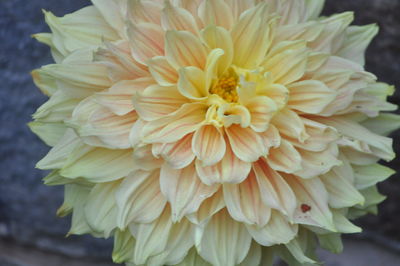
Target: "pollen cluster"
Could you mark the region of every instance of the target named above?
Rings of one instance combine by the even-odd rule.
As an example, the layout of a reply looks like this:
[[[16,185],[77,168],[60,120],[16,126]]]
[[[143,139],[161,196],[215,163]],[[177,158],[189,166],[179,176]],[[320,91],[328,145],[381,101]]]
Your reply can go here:
[[[237,90],[236,90],[238,85],[237,80],[235,77],[231,76],[226,76],[228,77],[221,77],[218,82],[214,87],[210,89],[210,93],[218,95],[226,101],[232,103],[238,102],[238,95]]]

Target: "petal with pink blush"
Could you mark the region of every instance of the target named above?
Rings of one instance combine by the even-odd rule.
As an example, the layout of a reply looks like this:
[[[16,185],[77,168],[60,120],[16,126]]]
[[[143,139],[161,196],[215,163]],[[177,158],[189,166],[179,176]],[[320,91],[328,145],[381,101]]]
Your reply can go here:
[[[214,165],[220,161],[221,161],[225,154],[226,148],[226,144],[223,135],[219,129],[212,125],[204,125],[195,132],[193,137],[192,146],[193,151],[197,158],[202,161],[202,166],[209,166]]]
[[[151,1],[131,0],[133,1],[127,1],[127,16],[130,21],[136,23],[136,24],[144,22],[151,23],[153,23],[159,25],[161,21],[162,5],[158,3]]]
[[[156,156],[162,156],[167,163],[174,169],[181,169],[188,166],[195,158],[195,155],[192,150],[192,140],[193,134],[188,134],[181,139],[174,143],[167,143],[153,144],[153,154]]]
[[[238,125],[233,125],[225,130],[229,139],[230,144],[235,155],[240,159],[246,162],[254,162],[260,157],[266,154],[267,151],[262,138],[260,135],[249,128],[243,128]]]
[[[302,169],[302,161],[301,154],[297,150],[291,143],[284,139],[282,139],[280,143],[279,147],[275,148],[269,150],[269,153],[266,159],[268,163],[274,170],[281,171],[287,173],[293,173]]]
[[[164,56],[157,56],[148,60],[147,63],[150,72],[159,85],[164,86],[172,86],[176,84],[178,80],[178,74],[174,68],[170,65]]]
[[[284,216],[276,211],[272,210],[271,218],[267,224],[263,226],[255,225],[246,225],[247,229],[254,239],[257,242],[261,245],[266,246],[270,246],[289,243],[298,233],[298,224],[290,224]]]
[[[220,188],[213,196],[208,198],[204,201],[201,203],[200,207],[196,213],[189,214],[187,217],[191,222],[198,225],[202,225],[207,223],[211,217],[225,207],[225,204],[222,191]]]
[[[310,136],[306,132],[304,123],[303,122],[298,114],[288,108],[285,108],[277,113],[273,118],[272,123],[279,131],[283,135],[293,138],[297,139],[301,142],[304,142]]]
[[[213,216],[202,231],[200,242],[198,246],[199,254],[206,260],[216,266],[233,266],[241,263],[245,258],[249,251],[251,244],[251,237],[243,224],[232,219],[227,211],[223,209]]]
[[[136,147],[134,150],[133,155],[134,165],[135,169],[139,169],[148,171],[152,171],[158,168],[160,168],[164,161],[161,159],[154,156],[153,157],[152,149],[151,145],[143,145],[145,146]]]
[[[141,118],[147,121],[152,121],[173,113],[179,109],[183,104],[187,102],[187,99],[180,94],[175,86],[167,87],[156,85],[152,85],[144,90],[142,93],[138,93],[133,96],[133,104],[137,112]]]
[[[277,112],[277,107],[274,101],[267,97],[263,96],[258,96],[249,101],[246,106],[250,113],[251,117],[251,127],[254,131],[259,132],[263,132],[267,130],[270,124],[269,123],[273,116]]]
[[[320,227],[330,231],[335,231],[332,214],[328,205],[329,197],[327,192],[323,184],[319,178],[304,179],[291,175],[286,175],[285,179],[295,193],[297,200],[297,205],[294,222],[302,224]],[[310,207],[307,210],[301,207],[306,205]]]
[[[329,88],[323,83],[319,81],[315,80],[305,80],[297,82],[288,85],[288,87],[290,94],[288,105],[290,108],[306,113],[313,114],[317,114],[321,111],[334,100],[336,99],[337,93],[335,90]]]
[[[161,24],[164,30],[169,30],[188,31],[192,33],[197,35],[199,31],[198,27],[195,20],[193,16],[190,12],[183,8],[172,5],[169,1],[165,1],[165,6],[163,10],[161,20]]]
[[[198,10],[198,14],[201,19],[205,25],[214,25],[223,27],[226,29],[230,30],[234,23],[232,14],[231,10],[227,4],[222,0],[204,0],[200,5]]]
[[[237,221],[252,225],[254,224],[261,227],[265,226],[268,222],[271,215],[271,211],[270,207],[266,206],[262,200],[260,193],[261,193],[254,172],[251,172],[249,176],[246,179],[246,180],[239,184],[224,184],[223,187],[224,199],[228,210],[231,216]]]
[[[275,126],[271,124],[266,131],[261,133],[260,136],[263,138],[264,144],[267,148],[268,150],[271,148],[276,148],[280,146],[281,144],[281,137],[279,133],[279,132]]]
[[[280,174],[268,166],[267,162],[260,160],[252,165],[255,173],[263,202],[271,208],[278,210],[283,214],[289,217],[290,220],[293,219],[294,212],[296,207],[296,199],[295,195],[290,187]]]
[[[160,26],[154,24],[146,23],[141,23],[139,24],[129,24],[128,29],[128,34],[130,42],[132,55],[139,62],[144,65],[146,65],[147,61],[155,56],[160,56],[164,55],[164,33]]]
[[[172,213],[170,218],[174,221],[180,221],[185,215],[196,212],[199,208],[202,202],[213,195],[217,191],[219,187],[218,185],[208,186],[201,182],[196,173],[194,165],[189,166],[182,169],[174,169],[167,165],[169,164],[165,164],[161,167],[160,178],[160,184],[161,190],[171,205]]]
[[[166,36],[165,51],[168,62],[177,70],[182,67],[189,66],[199,67],[197,68],[203,69],[206,63],[207,54],[205,49],[203,45],[200,41],[196,36],[189,32],[183,31],[167,31]]]
[[[142,133],[144,142],[150,142],[154,143],[161,142],[167,143],[174,142],[180,139],[184,136],[197,130],[202,124],[205,118],[206,112],[206,106],[201,103],[191,103],[189,104],[185,104],[179,109],[175,112],[170,115],[150,122],[146,124],[143,128]]]
[[[131,223],[148,223],[152,222],[160,216],[166,205],[166,200],[160,191],[159,182],[159,171],[150,172],[138,170],[134,172],[122,181],[115,194],[118,211],[117,219],[118,227],[122,229],[126,228]]]

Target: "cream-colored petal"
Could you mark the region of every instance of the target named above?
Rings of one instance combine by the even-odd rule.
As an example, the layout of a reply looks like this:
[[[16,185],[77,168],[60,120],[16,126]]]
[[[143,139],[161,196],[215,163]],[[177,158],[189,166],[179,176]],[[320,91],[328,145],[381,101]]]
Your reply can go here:
[[[265,265],[263,264],[259,264],[263,262],[261,262],[262,254],[262,250],[260,245],[254,241],[253,240],[249,251],[249,252],[246,257],[238,266],[254,266]]]
[[[98,49],[94,55],[94,61],[99,62],[107,67],[110,78],[114,82],[122,81],[127,80],[132,80],[144,77],[149,75],[148,71],[145,66],[144,66],[138,62],[132,57],[129,42],[125,41],[120,41],[116,43],[104,42],[105,48]]]
[[[225,204],[222,191],[220,188],[213,196],[208,198],[204,201],[202,203],[199,208],[197,212],[188,215],[187,217],[193,224],[200,225],[200,226],[206,224],[212,216],[218,212],[223,208],[225,207]]]
[[[265,226],[268,222],[270,218],[271,214],[271,209],[264,204],[261,197],[261,193],[254,172],[251,172],[249,176],[240,184],[224,184],[223,187],[224,198],[228,211],[232,217],[234,219],[240,222],[261,227]]]
[[[294,220],[296,223],[310,225],[322,228],[331,231],[335,231],[332,214],[328,205],[329,197],[324,185],[319,178],[305,179],[300,178],[293,175],[284,176],[286,181],[293,190],[297,199],[297,207],[295,210]]]
[[[214,25],[209,25],[201,31],[202,37],[208,48],[213,49],[218,49],[216,48],[222,49],[224,53],[221,57],[218,62],[218,69],[217,73],[219,77],[224,74],[224,73],[231,64],[233,59],[234,53],[234,48],[232,38],[228,30],[222,27],[218,27]]]
[[[90,181],[105,182],[116,180],[128,175],[133,169],[132,150],[129,149],[125,150],[112,150],[108,149],[85,146],[83,147],[79,147],[74,149],[66,161],[60,173],[63,176],[70,178],[77,178],[81,177]]]
[[[338,158],[338,151],[337,144],[334,143],[329,145],[327,149],[320,151],[315,152],[302,149],[298,148],[300,154],[302,159],[302,169],[296,172],[295,174],[303,178],[312,178],[326,173],[330,170],[335,166],[341,165],[341,161]]]
[[[306,70],[307,64],[307,59],[309,52],[306,46],[306,41],[295,41],[293,42],[284,42],[280,47],[279,45],[275,47],[269,52],[262,65],[266,71],[271,72],[274,83],[277,83],[282,85],[286,85],[299,80],[301,78],[302,78]]]
[[[378,27],[375,23],[370,25],[362,26],[350,26],[346,31],[346,35],[345,40],[343,44],[337,53],[337,55],[351,60],[360,64],[361,65],[365,65],[365,52],[372,39],[377,35],[378,31]]]
[[[135,169],[139,169],[147,171],[152,171],[160,168],[164,161],[160,158],[153,156],[152,147],[152,145],[141,145],[137,147],[136,146],[133,152],[133,161]]]
[[[183,31],[168,31],[166,34],[166,40],[165,49],[166,57],[169,63],[177,70],[181,67],[190,66],[199,67],[197,68],[203,69],[206,63],[206,57],[207,59],[206,51],[203,45],[200,41],[196,36],[189,32]]]
[[[251,163],[240,160],[234,153],[230,145],[227,145],[225,155],[220,163],[210,166],[203,166],[202,162],[196,160],[196,169],[199,176],[203,183],[210,185],[216,183],[241,183],[248,175],[251,169]]]
[[[222,210],[213,216],[209,223],[205,226],[200,244],[197,248],[200,255],[207,261],[216,266],[235,266],[243,261],[248,253],[251,245],[251,237],[242,223],[237,222],[231,218],[226,210]]]
[[[64,166],[69,155],[73,152],[75,148],[84,146],[84,144],[72,129],[68,129],[60,140],[49,152],[49,153],[36,164],[36,167],[40,169],[45,170],[61,168]]]
[[[298,228],[297,224],[290,224],[285,217],[281,214],[274,210],[273,210],[271,214],[271,218],[267,224],[263,226],[253,225],[246,225],[247,229],[251,235],[254,239],[256,241],[261,245],[266,246],[271,246],[281,244],[285,244],[292,240],[297,234]]]
[[[133,105],[140,118],[149,121],[153,121],[163,117],[171,114],[178,110],[181,106],[187,102],[187,99],[180,94],[176,86],[167,87],[156,85],[151,85],[145,89],[142,93],[136,93],[132,99]]]
[[[394,174],[395,174],[395,171],[385,166],[378,164],[371,164],[373,165],[359,166],[353,165],[354,172],[355,178],[355,185],[357,189],[364,189],[377,184],[377,183],[385,180]]]
[[[203,201],[214,194],[218,189],[218,185],[208,186],[201,182],[196,173],[194,165],[191,165],[182,169],[174,169],[167,165],[169,164],[164,164],[161,169],[160,176],[160,184],[161,190],[171,205],[172,213],[170,218],[174,221],[180,221],[185,215],[196,212]]]
[[[290,92],[288,106],[291,108],[305,113],[316,114],[320,113],[326,106],[336,99],[337,93],[335,90],[329,88],[323,83],[319,81],[313,80],[305,80],[297,82],[287,85]]]
[[[292,138],[297,139],[301,142],[306,141],[309,137],[305,129],[304,123],[298,114],[288,108],[284,108],[286,109],[281,110],[274,116],[272,120],[272,124],[278,129],[281,135],[284,135]]]
[[[131,223],[151,223],[160,216],[165,207],[167,201],[160,191],[159,180],[159,171],[156,170],[152,172],[139,170],[134,172],[126,177],[121,183],[115,193],[116,203],[118,207],[117,220],[118,227],[123,230]]]
[[[174,68],[169,64],[165,57],[161,56],[157,56],[147,61],[147,64],[149,68],[149,70],[153,77],[158,83],[159,85],[164,86],[172,86],[176,84],[178,80],[178,74]]]
[[[153,153],[156,157],[161,156],[172,168],[177,169],[181,169],[188,166],[195,159],[195,155],[192,149],[192,140],[193,134],[188,134],[181,139],[174,143],[153,144]]]
[[[350,120],[344,118],[340,117],[319,118],[315,120],[319,122],[323,123],[336,128],[340,133],[352,139],[358,140],[368,145],[374,155],[378,156],[388,161],[393,159],[395,155],[392,148],[392,139],[378,135],[370,131],[364,127]]]
[[[146,78],[140,78],[138,79],[121,81],[115,84],[107,91],[94,94],[94,101],[107,108],[111,111],[118,115],[125,115],[133,111],[134,109],[131,98],[135,93],[144,91],[145,88],[152,83],[153,83],[152,79]]]
[[[293,173],[302,169],[302,160],[301,155],[293,145],[289,142],[284,139],[282,139],[279,146],[275,148],[269,150],[269,154],[266,158],[266,160],[270,166],[272,168],[277,171],[281,171],[287,173]]]
[[[201,103],[193,103],[189,104],[184,104],[181,108],[171,115],[148,123],[144,126],[142,131],[143,141],[148,142],[163,142],[165,143],[174,142],[180,139],[184,136],[197,130],[201,125],[205,118],[206,110],[206,106]]]
[[[227,3],[222,0],[205,0],[199,5],[198,14],[204,25],[214,25],[223,27],[228,30],[232,28],[234,21],[231,10]]]
[[[124,18],[124,12],[126,9],[127,1],[125,0],[91,0],[93,4],[100,12],[109,25],[118,31],[123,32],[124,26],[125,25]]]
[[[329,194],[329,205],[333,208],[338,208],[336,209],[342,208],[351,207],[355,205],[364,203],[364,199],[362,195],[358,191],[354,185],[350,183],[350,181],[343,176],[337,175],[335,171],[331,171],[319,177],[323,183]]]
[[[204,98],[209,95],[208,89],[206,86],[206,77],[204,72],[200,69],[196,67],[188,66],[190,67],[182,67],[179,71],[178,89],[181,94],[189,99],[196,100],[200,100]]]
[[[225,1],[230,8],[231,8],[233,17],[235,21],[237,21],[241,14],[247,10],[252,8],[255,4],[255,1],[253,0],[225,0]]]
[[[106,183],[96,184],[90,193],[87,199],[85,206],[85,216],[87,221],[89,225],[93,231],[103,235],[107,239],[116,227],[116,217],[117,211],[115,197],[115,193],[119,186],[119,182],[110,182]]]
[[[251,117],[251,127],[254,131],[259,132],[263,132],[267,130],[270,125],[270,121],[277,110],[277,107],[274,101],[267,97],[263,96],[258,96],[249,101],[246,106],[249,110]]]
[[[161,24],[164,30],[169,30],[188,31],[193,33],[197,35],[199,30],[195,19],[191,13],[185,9],[172,5],[169,1],[165,1],[165,6],[163,10],[161,20]]]
[[[212,125],[204,125],[195,132],[193,137],[192,146],[193,151],[199,160],[201,160],[203,166],[209,166],[214,165],[220,161],[221,161],[225,154],[226,150],[226,143],[221,130]]]
[[[310,43],[309,46],[313,48],[316,51],[325,52],[329,53],[333,51],[333,45],[338,45],[333,41],[338,35],[344,32],[344,31],[353,20],[354,16],[352,12],[343,12],[345,13],[336,14],[318,21],[326,26],[317,39]]]
[[[244,68],[253,68],[258,67],[263,60],[267,51],[272,41],[272,37],[274,32],[275,18],[271,18],[268,12],[266,3],[260,3],[259,5],[244,12],[237,23],[235,25],[232,30],[232,37],[235,51],[233,63],[238,66]]]
[[[280,146],[281,144],[281,137],[278,130],[275,126],[271,124],[265,132],[263,132],[260,134],[263,139],[264,143],[264,144],[269,152],[270,148],[276,148]]]
[[[162,8],[163,8],[161,4],[153,1],[131,0],[127,1],[127,16],[130,21],[137,24],[144,22],[152,23],[160,25],[161,21]]]
[[[282,177],[279,173],[270,168],[263,160],[259,160],[259,161],[253,164],[253,169],[256,176],[260,191],[262,200],[266,205],[279,211],[285,215],[289,217],[290,220],[293,219],[293,215],[297,204],[295,196],[292,190],[287,183]]]
[[[160,26],[154,24],[148,23],[142,23],[138,24],[129,24],[127,33],[128,33],[131,48],[131,52],[134,58],[139,62],[144,65],[146,65],[147,60],[152,58],[152,57],[164,55],[164,33]]]
[[[263,140],[260,135],[249,128],[243,128],[238,125],[233,125],[225,129],[232,149],[235,155],[240,159],[246,162],[254,162],[260,157],[266,154],[266,148],[264,144]]]
[[[181,263],[177,264],[177,266],[210,266],[212,265],[208,263],[199,256],[195,248],[192,248],[189,252],[187,256],[185,258]]]

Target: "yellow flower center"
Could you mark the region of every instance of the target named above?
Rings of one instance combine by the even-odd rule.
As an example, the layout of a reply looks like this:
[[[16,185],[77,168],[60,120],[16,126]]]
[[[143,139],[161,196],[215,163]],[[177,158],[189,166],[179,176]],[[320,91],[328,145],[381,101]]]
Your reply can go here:
[[[218,83],[214,87],[210,89],[210,93],[218,95],[226,101],[231,103],[238,102],[238,94],[236,89],[238,85],[237,78],[233,76],[224,76],[226,77],[221,77],[218,81]]]

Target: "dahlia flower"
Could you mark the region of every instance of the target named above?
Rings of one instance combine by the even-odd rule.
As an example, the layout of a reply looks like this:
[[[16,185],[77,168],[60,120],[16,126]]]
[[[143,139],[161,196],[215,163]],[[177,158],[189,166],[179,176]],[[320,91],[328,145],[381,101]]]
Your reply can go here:
[[[392,170],[377,163],[379,159],[393,160],[392,140],[386,136],[400,125],[399,116],[384,112],[397,109],[385,99],[394,92],[393,87],[381,82],[363,68],[365,49],[378,31],[376,25],[350,26],[354,15],[350,12],[319,18],[324,0],[172,0],[168,1],[124,0],[92,0],[92,5],[60,18],[46,11],[45,18],[52,32],[33,35],[37,40],[50,46],[55,63],[33,71],[32,76],[37,86],[51,98],[34,113],[30,128],[53,149],[37,164],[38,169],[53,170],[44,180],[47,185],[65,185],[65,201],[58,211],[59,216],[72,215],[72,225],[69,234],[91,234],[97,237],[115,237],[113,261],[130,265],[187,265],[245,266],[272,265],[273,257],[280,257],[291,265],[318,264],[314,252],[317,245],[334,252],[342,251],[341,234],[361,232],[349,219],[377,211],[376,206],[385,198],[377,192],[376,184],[393,174]]]

